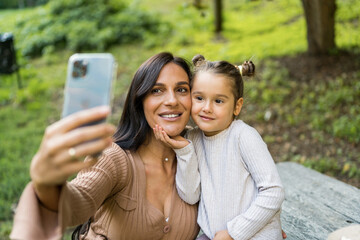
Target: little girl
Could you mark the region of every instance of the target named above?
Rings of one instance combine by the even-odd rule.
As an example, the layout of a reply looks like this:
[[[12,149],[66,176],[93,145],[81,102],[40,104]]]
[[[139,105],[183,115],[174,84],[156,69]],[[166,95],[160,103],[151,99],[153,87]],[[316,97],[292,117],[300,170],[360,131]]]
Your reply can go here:
[[[198,218],[198,222],[204,234],[200,239],[237,239],[242,240],[251,239],[274,240],[283,239],[280,220],[280,210],[284,197],[284,191],[274,162],[268,150],[266,145],[257,131],[242,121],[235,118],[240,114],[243,103],[243,83],[242,76],[249,76],[254,74],[255,67],[252,62],[246,62],[241,66],[237,67],[225,61],[210,62],[205,60],[204,56],[198,55],[193,58],[195,68],[191,91],[192,97],[192,106],[191,115],[198,128],[189,131],[185,134],[186,139],[182,137],[170,138],[160,126],[153,128],[156,137],[174,148],[178,161],[176,177],[176,184],[181,199],[193,205],[200,200]]]

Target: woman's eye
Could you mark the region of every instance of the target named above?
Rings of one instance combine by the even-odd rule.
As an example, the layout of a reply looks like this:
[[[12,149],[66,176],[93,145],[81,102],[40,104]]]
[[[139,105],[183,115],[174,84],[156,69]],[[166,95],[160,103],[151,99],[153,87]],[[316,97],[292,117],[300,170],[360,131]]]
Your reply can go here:
[[[188,91],[188,89],[186,88],[180,88],[179,87],[178,92],[183,93],[189,92]]]
[[[225,102],[223,100],[217,99],[214,101],[219,104]]]
[[[151,92],[152,93],[154,94],[161,93],[161,89],[152,89]]]

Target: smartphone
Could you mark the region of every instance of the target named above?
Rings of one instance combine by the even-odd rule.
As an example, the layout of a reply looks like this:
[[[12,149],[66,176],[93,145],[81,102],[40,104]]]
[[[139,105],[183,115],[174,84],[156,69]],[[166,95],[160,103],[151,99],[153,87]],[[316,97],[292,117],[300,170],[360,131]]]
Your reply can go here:
[[[112,87],[114,79],[116,76],[116,63],[111,53],[85,53],[83,54],[75,54],[70,57],[68,63],[67,74],[64,95],[64,102],[62,114],[62,117],[65,117],[76,112],[95,107],[105,105],[110,106],[112,95]],[[88,125],[96,124],[105,121],[105,119],[100,121],[89,124]]]

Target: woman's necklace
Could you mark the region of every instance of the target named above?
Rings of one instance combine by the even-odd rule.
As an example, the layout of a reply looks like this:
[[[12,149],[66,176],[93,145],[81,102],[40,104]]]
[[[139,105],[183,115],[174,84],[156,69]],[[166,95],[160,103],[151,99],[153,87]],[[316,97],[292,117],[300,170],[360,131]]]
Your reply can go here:
[[[158,156],[160,155],[154,153],[150,148],[146,147],[147,148],[149,152],[152,152],[150,153],[158,158],[163,158]],[[169,160],[168,156],[167,158],[166,156],[163,160],[166,162],[170,161]]]

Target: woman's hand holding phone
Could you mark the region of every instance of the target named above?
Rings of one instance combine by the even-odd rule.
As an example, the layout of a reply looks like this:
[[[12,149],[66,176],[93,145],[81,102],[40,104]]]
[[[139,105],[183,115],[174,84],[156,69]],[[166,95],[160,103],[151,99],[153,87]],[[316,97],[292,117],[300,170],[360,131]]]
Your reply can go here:
[[[111,145],[112,141],[112,136],[115,131],[115,127],[109,124],[105,123],[83,127],[79,127],[86,124],[103,119],[110,113],[109,107],[103,106],[81,111],[62,119],[47,127],[40,148],[32,161],[30,171],[31,177],[34,183],[40,185],[59,185],[65,182],[68,177],[84,168],[91,166],[96,162],[96,159],[83,162],[84,157],[88,155],[95,155]]]
[[[112,124],[104,123],[80,127],[92,122],[104,119],[110,114],[110,109],[106,106],[101,106],[72,114],[47,127],[42,142],[38,151],[32,160],[30,169],[30,173],[35,190],[38,196],[47,208],[57,211],[57,205],[56,196],[57,188],[62,184],[72,175],[83,169],[91,166],[95,164],[98,159],[90,157],[90,160],[82,161],[87,156],[95,155],[111,145],[112,141],[112,136],[115,132],[115,128]]]
[[[103,53],[95,54],[75,54],[70,57],[68,64],[67,78],[64,92],[63,119],[47,127],[40,147],[36,155],[33,157],[30,169],[30,173],[35,190],[41,202],[47,207],[52,210],[56,210],[60,192],[60,187],[69,177],[83,169],[91,166],[96,163],[97,157],[103,150],[111,145],[115,127],[104,122],[106,118],[110,113],[110,103],[112,84],[116,71],[116,65],[115,60],[111,54]],[[90,156],[84,161],[83,161],[86,156]]]

